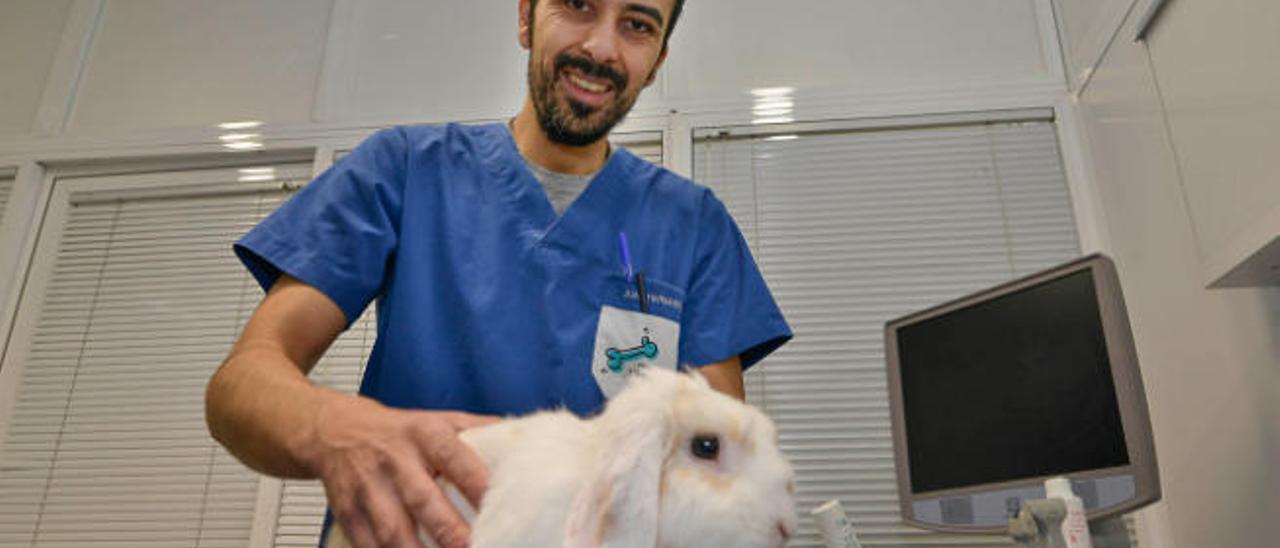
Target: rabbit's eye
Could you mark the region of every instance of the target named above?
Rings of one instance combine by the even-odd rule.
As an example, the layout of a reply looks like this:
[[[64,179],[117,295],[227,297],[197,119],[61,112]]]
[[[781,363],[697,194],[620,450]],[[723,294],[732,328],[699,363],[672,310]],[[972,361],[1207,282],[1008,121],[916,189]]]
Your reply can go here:
[[[711,435],[699,435],[694,437],[691,443],[691,451],[694,456],[701,459],[709,460],[713,460],[717,458],[719,452],[720,446],[718,437]]]

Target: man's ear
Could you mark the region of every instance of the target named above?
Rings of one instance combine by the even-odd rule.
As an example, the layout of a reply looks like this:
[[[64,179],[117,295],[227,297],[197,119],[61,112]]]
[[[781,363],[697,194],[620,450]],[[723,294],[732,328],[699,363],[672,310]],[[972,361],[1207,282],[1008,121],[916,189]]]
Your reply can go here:
[[[663,64],[668,54],[668,48],[664,45],[652,69],[645,82],[644,87],[648,87],[655,81],[657,72]]]
[[[531,0],[519,0],[519,10],[518,37],[521,47],[527,50],[531,49],[532,39],[531,33],[533,16]]]

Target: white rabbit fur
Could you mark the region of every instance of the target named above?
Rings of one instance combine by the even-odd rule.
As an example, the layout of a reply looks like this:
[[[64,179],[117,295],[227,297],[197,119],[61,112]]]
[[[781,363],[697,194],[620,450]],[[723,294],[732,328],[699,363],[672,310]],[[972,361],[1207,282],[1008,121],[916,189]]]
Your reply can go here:
[[[490,485],[472,526],[472,548],[607,548],[766,548],[783,546],[795,529],[793,471],[777,447],[775,426],[761,411],[712,390],[699,374],[681,374],[654,368],[639,376],[596,417],[585,421],[565,411],[543,412],[464,432],[461,438],[480,453],[490,468]],[[695,456],[691,446],[695,437],[715,436],[720,445],[715,460]],[[346,540],[330,534],[329,548],[346,545],[332,542]],[[449,486],[455,504],[463,499]]]

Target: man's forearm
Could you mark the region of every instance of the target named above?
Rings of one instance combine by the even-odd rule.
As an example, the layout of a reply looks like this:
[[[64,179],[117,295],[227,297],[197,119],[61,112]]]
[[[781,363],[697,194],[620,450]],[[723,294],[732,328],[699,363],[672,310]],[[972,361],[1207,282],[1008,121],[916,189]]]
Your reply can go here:
[[[699,371],[707,380],[709,385],[715,390],[745,401],[745,391],[741,363],[738,355],[728,359],[701,367]]]
[[[279,363],[283,358],[267,349],[257,350],[249,349],[233,353],[210,381],[206,394],[206,418],[211,434],[234,455],[251,468],[272,476],[292,478],[313,478],[317,474],[307,468],[300,459],[301,448],[325,405],[353,397],[312,385],[297,367],[288,363]]]

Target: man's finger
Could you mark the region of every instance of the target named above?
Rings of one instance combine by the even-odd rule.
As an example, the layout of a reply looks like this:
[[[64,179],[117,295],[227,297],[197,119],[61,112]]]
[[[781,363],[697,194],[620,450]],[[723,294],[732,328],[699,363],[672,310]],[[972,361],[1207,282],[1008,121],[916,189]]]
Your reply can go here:
[[[456,486],[474,507],[478,508],[480,500],[488,486],[488,470],[481,456],[468,445],[460,440],[454,432],[442,433],[428,426],[419,429],[416,433],[418,437],[418,444],[428,467]]]
[[[442,548],[468,548],[470,539],[470,528],[450,504],[436,504],[427,509],[420,527]]]
[[[360,490],[359,501],[368,517],[370,530],[378,546],[389,546],[419,548],[425,548],[418,538],[414,520],[400,503],[396,487],[392,478],[377,476],[368,480]]]
[[[432,479],[423,466],[414,466],[396,470],[394,479],[401,501],[412,516],[436,543],[444,548],[463,547],[467,545],[470,533],[469,527],[461,515],[444,494],[437,483]]]
[[[446,421],[458,432],[469,429],[488,425],[502,421],[501,417],[486,415],[478,415],[466,413],[446,412],[441,414]]]
[[[378,546],[367,518],[358,510],[347,510],[340,513],[335,509],[335,517],[334,530],[329,533],[330,538],[326,540],[326,547],[343,548],[350,546],[357,548],[374,548]]]

